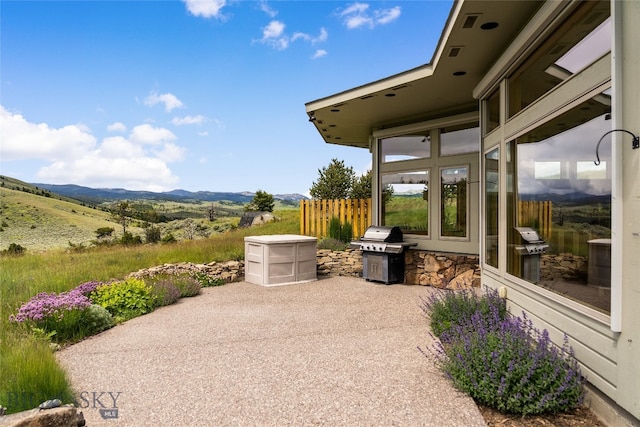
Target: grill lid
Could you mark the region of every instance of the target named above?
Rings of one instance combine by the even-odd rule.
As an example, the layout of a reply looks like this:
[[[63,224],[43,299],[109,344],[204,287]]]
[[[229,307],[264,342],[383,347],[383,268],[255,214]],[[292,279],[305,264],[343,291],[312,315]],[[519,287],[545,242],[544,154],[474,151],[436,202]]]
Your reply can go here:
[[[400,228],[396,226],[392,227],[378,226],[371,226],[365,231],[364,235],[361,240],[393,243],[403,242],[403,234]]]
[[[514,227],[520,234],[525,244],[544,243],[544,240],[540,238],[538,234],[534,229],[527,227]]]

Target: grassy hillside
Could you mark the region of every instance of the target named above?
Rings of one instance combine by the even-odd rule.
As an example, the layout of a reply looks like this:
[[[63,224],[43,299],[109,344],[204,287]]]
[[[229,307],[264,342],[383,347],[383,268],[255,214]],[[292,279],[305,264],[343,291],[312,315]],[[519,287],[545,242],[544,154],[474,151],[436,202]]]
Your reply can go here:
[[[38,195],[20,190],[13,190],[5,187],[0,189],[0,245],[0,249],[6,249],[10,243],[16,243],[30,250],[36,251],[67,246],[71,243],[88,245],[91,240],[95,239],[95,230],[101,227],[112,227],[119,230],[119,225],[113,222],[109,213],[64,200]],[[142,230],[131,230],[135,233]]]
[[[57,364],[54,356],[45,340],[35,339],[28,329],[9,321],[9,315],[16,313],[21,304],[40,292],[66,292],[81,283],[94,280],[105,281],[114,278],[121,278],[134,271],[151,266],[185,261],[199,263],[244,258],[244,237],[249,235],[296,234],[299,230],[299,215],[296,209],[273,212],[280,220],[257,227],[244,228],[218,234],[212,237],[166,245],[162,244],[130,246],[114,246],[94,248],[82,252],[48,251],[40,253],[28,252],[23,256],[10,256],[1,258],[0,279],[0,389],[0,405],[8,406],[10,412],[31,408],[48,399],[57,396],[66,402],[70,402],[72,391],[63,370]],[[8,396],[16,396],[28,396],[28,400],[14,398],[10,402]],[[75,219],[77,214],[67,213],[70,218]]]

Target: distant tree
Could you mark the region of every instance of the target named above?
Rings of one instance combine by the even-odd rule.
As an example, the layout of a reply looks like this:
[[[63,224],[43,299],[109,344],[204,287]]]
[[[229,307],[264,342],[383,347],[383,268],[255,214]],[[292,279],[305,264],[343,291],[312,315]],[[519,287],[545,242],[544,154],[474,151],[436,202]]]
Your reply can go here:
[[[269,212],[273,212],[274,207],[275,203],[272,195],[266,192],[261,190],[257,190],[256,194],[250,203],[245,206],[245,211]]]
[[[197,230],[197,226],[194,221],[190,218],[188,218],[183,221],[182,228],[184,237],[190,240],[192,240],[195,236]]]
[[[215,208],[215,204],[214,206],[213,202],[207,210],[209,221],[214,221],[215,219],[215,215],[216,211]]]
[[[123,230],[123,236],[127,232],[126,229],[129,221],[132,214],[132,210],[131,206],[128,201],[120,201],[116,206],[111,212],[112,217],[122,226]]]
[[[372,187],[371,170],[368,170],[365,174],[354,178],[352,186],[350,191],[349,198],[354,199],[366,199],[372,197]]]
[[[156,243],[160,241],[161,239],[161,233],[160,228],[154,225],[149,225],[145,230],[145,237],[146,243]]]
[[[346,167],[344,162],[334,158],[329,165],[318,170],[319,175],[318,180],[313,182],[310,191],[311,197],[315,199],[346,199],[349,195],[355,178],[355,174],[352,167]]]

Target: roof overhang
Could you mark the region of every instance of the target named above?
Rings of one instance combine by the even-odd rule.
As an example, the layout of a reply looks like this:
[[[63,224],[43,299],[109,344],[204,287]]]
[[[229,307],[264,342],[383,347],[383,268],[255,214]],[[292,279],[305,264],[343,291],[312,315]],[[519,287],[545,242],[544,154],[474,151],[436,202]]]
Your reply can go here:
[[[368,148],[370,136],[374,131],[461,113],[478,110],[478,103],[473,96],[473,90],[500,55],[543,2],[537,1],[497,2],[493,1],[459,0],[454,3],[432,60],[427,64],[392,76],[307,103],[306,110],[310,120],[327,143]]]

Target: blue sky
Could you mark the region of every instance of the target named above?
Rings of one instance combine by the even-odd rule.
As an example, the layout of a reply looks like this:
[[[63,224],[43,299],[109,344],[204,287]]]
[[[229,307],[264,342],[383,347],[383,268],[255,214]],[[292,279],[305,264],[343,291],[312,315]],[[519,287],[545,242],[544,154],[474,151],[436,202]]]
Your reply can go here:
[[[273,194],[288,193],[307,194],[320,169],[336,157],[361,174],[371,167],[371,158],[367,150],[325,144],[305,115],[305,103],[422,65],[430,60],[451,7],[451,1],[238,1],[234,0],[144,1],[4,1],[0,2],[0,173],[29,182],[162,191],[176,189],[218,191],[254,191],[261,189]]]

